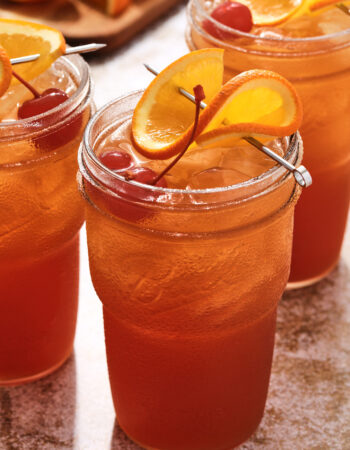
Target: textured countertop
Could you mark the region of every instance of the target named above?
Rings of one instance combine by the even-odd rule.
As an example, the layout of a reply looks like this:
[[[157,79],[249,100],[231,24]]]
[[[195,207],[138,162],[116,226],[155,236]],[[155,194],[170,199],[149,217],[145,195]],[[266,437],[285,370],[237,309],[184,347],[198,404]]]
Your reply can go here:
[[[256,433],[241,449],[295,450],[350,449],[350,229],[344,245],[340,263],[330,276],[313,287],[286,293],[280,303],[276,344],[269,394],[264,418]],[[105,356],[101,306],[90,281],[84,230],[82,236],[80,306],[74,355],[57,372],[38,382],[13,388],[0,389],[0,449],[13,450],[21,449],[40,450],[52,449],[135,450],[140,449],[126,437],[116,423],[110,394]],[[95,99],[98,107],[116,97],[129,91],[145,87],[153,77],[142,68],[142,62],[149,62],[157,71],[187,51],[184,40],[185,12],[182,6],[121,50],[105,57],[94,57],[90,62],[95,83]]]

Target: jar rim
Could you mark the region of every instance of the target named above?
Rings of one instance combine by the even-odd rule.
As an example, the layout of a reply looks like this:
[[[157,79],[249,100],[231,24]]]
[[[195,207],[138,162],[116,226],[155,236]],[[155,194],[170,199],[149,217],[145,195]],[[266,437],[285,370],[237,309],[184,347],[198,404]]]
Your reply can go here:
[[[219,22],[212,17],[203,7],[200,0],[190,0],[187,7],[187,11],[189,15],[192,4],[199,10],[201,15],[207,20],[213,23],[216,27],[224,32],[229,33],[233,33],[238,36],[248,38],[252,40],[259,40],[267,42],[290,43],[297,43],[304,44],[330,40],[341,37],[348,36],[350,37],[350,28],[334,33],[332,33],[325,35],[297,38],[283,36],[279,37],[265,36],[258,36],[251,33],[241,31],[227,26]],[[221,43],[223,42],[211,35],[211,38],[214,42]],[[231,47],[230,43],[225,43],[226,47]]]
[[[158,195],[165,194],[179,194],[183,196],[217,194],[231,192],[258,186],[267,184],[266,188],[277,185],[283,182],[288,176],[294,176],[282,166],[277,164],[267,171],[260,175],[252,178],[244,182],[222,187],[201,189],[187,189],[165,188],[151,185],[147,185],[131,180],[126,180],[125,178],[103,165],[95,153],[93,148],[90,144],[92,137],[93,129],[99,119],[113,106],[122,101],[134,96],[140,96],[144,90],[137,90],[121,96],[111,101],[97,111],[86,126],[78,158],[81,173],[87,172],[91,177],[91,172],[87,166],[85,159],[84,150],[86,150],[87,155],[95,166],[106,175],[119,182],[134,185],[147,191],[157,193]],[[301,159],[299,144],[302,142],[299,132],[295,132],[290,138],[287,151],[285,155],[286,160],[294,162]],[[261,191],[266,191],[263,187]],[[258,193],[261,192],[258,188]]]
[[[63,60],[66,65],[71,67],[78,71],[81,78],[76,90],[71,94],[67,100],[55,107],[43,113],[24,119],[6,121],[0,122],[0,132],[18,128],[22,131],[26,129],[27,126],[29,130],[31,124],[36,124],[41,120],[53,116],[57,116],[65,110],[71,111],[71,107],[80,97],[91,79],[90,72],[90,68],[83,58],[78,55],[74,55],[70,56],[63,56],[58,58]],[[12,137],[19,138],[16,136],[12,135]],[[88,96],[90,91],[91,88],[89,88]],[[60,116],[61,120],[64,116]]]

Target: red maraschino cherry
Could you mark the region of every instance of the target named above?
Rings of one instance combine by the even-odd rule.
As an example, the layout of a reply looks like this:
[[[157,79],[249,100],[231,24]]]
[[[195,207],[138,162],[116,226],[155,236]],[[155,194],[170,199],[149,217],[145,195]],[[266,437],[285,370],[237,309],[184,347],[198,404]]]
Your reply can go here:
[[[163,177],[159,179],[156,183],[153,183],[158,174],[148,167],[136,166],[134,161],[131,155],[122,150],[107,147],[99,156],[99,160],[109,169],[120,173],[127,181],[136,181],[143,184],[153,185],[164,188],[167,187],[167,183]],[[134,185],[124,185],[129,186],[125,191],[137,191],[141,189]]]
[[[227,0],[215,8],[211,13],[211,17],[224,25],[233,29],[245,32],[250,32],[253,26],[252,14],[249,8],[245,4],[233,1]],[[203,28],[210,34],[216,38],[223,40],[224,39],[231,39],[236,36],[233,33],[225,32],[214,25],[212,21],[207,19],[203,21]]]
[[[55,88],[51,88],[46,90],[38,96],[24,102],[18,109],[18,119],[24,119],[29,118],[46,112],[58,106],[63,103],[68,99],[69,99],[69,95],[63,91]]]
[[[129,154],[124,151],[116,149],[107,147],[105,148],[103,153],[99,155],[99,160],[108,168],[116,171],[123,170],[131,168],[134,164],[133,158]]]
[[[40,93],[30,84],[20,76],[13,71],[13,75],[33,94],[34,98],[26,101],[18,108],[18,119],[27,119],[47,112],[64,103],[69,99],[69,95],[65,92],[56,88],[50,88],[41,93]],[[80,130],[82,123],[82,118],[80,114],[68,124],[49,134],[32,139],[35,145],[42,150],[52,150],[66,144],[76,138]],[[45,118],[39,121],[41,127],[45,128]]]
[[[152,209],[138,203],[137,200],[141,201],[154,202],[159,197],[159,193],[155,191],[132,184],[126,181],[135,181],[150,186],[157,176],[156,172],[149,168],[140,166],[135,166],[135,162],[129,154],[119,149],[107,148],[99,157],[100,161],[107,167],[125,178],[126,182],[117,180],[113,180],[114,185],[112,189],[118,195],[116,196],[99,192],[98,197],[102,200],[104,205],[110,212],[118,217],[129,221],[136,222],[146,218],[152,215]],[[167,184],[165,179],[161,178],[156,184],[156,186],[166,188]],[[96,196],[97,191],[92,192]],[[91,185],[88,185],[89,189]]]
[[[129,180],[136,181],[143,184],[154,185],[158,187],[166,188],[167,184],[164,177],[160,178],[155,184],[153,182],[156,178],[159,175],[151,169],[147,167],[142,167],[138,166],[140,167],[135,167],[127,171],[126,178]],[[137,188],[139,187],[134,186]]]

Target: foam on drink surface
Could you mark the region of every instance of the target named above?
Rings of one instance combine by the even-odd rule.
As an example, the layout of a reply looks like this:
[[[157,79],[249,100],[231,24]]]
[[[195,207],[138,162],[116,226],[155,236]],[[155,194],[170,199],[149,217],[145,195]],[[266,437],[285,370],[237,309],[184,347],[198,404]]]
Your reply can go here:
[[[276,165],[274,161],[248,143],[242,142],[241,145],[230,148],[217,148],[191,147],[169,172],[165,177],[169,188],[186,189],[203,189],[229,186],[247,181],[264,173]],[[100,142],[96,151],[97,156],[103,152],[104,148],[112,148],[130,153],[137,165],[152,168],[157,174],[168,166],[174,157],[166,160],[151,160],[139,154],[132,144],[131,139],[131,118],[129,118],[109,132]],[[288,145],[288,137],[275,140],[267,144],[280,156],[284,155]]]

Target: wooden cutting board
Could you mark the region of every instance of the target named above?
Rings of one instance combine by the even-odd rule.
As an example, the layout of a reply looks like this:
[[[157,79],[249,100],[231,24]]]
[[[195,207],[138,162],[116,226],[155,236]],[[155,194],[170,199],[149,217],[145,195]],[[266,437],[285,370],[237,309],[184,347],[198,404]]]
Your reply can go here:
[[[175,5],[185,0],[135,0],[117,17],[109,17],[93,7],[78,0],[51,0],[41,3],[26,4],[14,3],[1,0],[0,17],[11,18],[41,22],[61,30],[69,43],[73,44],[91,42],[104,42],[108,44],[108,50],[118,47],[130,40],[136,34]]]

